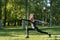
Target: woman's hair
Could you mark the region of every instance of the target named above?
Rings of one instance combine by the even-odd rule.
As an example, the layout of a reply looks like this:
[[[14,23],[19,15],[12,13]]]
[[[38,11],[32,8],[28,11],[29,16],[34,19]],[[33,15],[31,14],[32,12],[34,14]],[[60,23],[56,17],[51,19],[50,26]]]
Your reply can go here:
[[[36,16],[34,15],[36,14],[32,13],[29,15]]]
[[[32,16],[35,20],[35,14],[33,13],[31,13],[29,17],[32,18]]]

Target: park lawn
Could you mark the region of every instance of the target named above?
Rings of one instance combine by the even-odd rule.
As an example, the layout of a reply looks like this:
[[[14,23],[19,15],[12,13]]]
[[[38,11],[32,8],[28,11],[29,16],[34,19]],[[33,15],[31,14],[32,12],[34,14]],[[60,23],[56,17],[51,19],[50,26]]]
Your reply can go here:
[[[21,35],[14,37],[7,36],[3,36],[1,37],[0,35],[0,40],[60,40],[60,34],[59,36],[57,35],[52,35],[52,37],[50,38],[46,35],[30,35],[30,38],[25,38],[25,35]]]
[[[18,28],[6,28],[0,29],[0,40],[60,40],[60,28],[58,27],[53,28],[45,27],[46,28],[41,28],[41,30],[45,31],[52,34],[52,37],[50,39],[48,35],[40,33],[36,31],[32,30],[31,29],[30,34],[29,37],[31,38],[25,38],[26,34],[26,31],[22,29]]]

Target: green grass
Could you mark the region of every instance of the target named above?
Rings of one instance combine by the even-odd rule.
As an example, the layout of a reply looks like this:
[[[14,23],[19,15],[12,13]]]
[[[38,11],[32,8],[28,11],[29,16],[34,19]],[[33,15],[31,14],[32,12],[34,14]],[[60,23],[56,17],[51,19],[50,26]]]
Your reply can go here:
[[[38,31],[31,30],[29,34],[30,34],[29,37],[31,37],[27,39],[25,38],[26,34],[26,31],[22,29],[19,27],[5,27],[7,28],[0,29],[0,40],[60,40],[60,27],[39,27],[40,29],[47,32],[52,34],[52,37],[50,39],[48,35],[37,32]]]
[[[30,38],[25,38],[25,35],[19,35],[14,37],[8,36],[0,36],[0,40],[60,40],[60,36],[56,35],[52,35],[52,37],[50,38],[46,35],[30,35]]]

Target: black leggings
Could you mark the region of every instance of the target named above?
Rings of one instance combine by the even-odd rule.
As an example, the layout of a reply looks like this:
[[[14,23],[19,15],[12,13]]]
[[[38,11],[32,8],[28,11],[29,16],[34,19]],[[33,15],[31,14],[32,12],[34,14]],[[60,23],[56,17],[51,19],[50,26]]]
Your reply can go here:
[[[29,34],[29,30],[35,30],[39,32],[44,34],[48,34],[48,33],[43,31],[39,29],[38,30],[38,26],[37,28],[35,23],[33,23],[34,29],[32,28],[28,28],[27,33],[28,31],[28,36]]]

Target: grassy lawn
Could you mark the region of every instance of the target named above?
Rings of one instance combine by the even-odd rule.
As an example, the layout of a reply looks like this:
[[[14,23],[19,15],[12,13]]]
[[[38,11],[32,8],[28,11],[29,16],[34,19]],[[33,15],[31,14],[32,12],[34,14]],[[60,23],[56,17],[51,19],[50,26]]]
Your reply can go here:
[[[25,36],[26,32],[26,31],[22,29],[18,28],[20,27],[14,28],[15,27],[9,28],[11,27],[8,28],[8,27],[1,29],[0,30],[0,40],[60,40],[60,28],[58,27],[49,27],[51,28],[47,27],[41,27],[41,30],[45,31],[52,34],[52,37],[50,39],[48,35],[37,32],[38,31],[31,30],[29,34],[30,34],[29,37],[31,38],[25,38],[26,34]]]
[[[0,35],[0,40],[60,40],[60,36],[56,35],[52,35],[52,37],[50,38],[46,35],[30,35],[30,38],[25,38],[25,35],[21,35],[14,37],[7,36],[3,36],[1,37]]]

